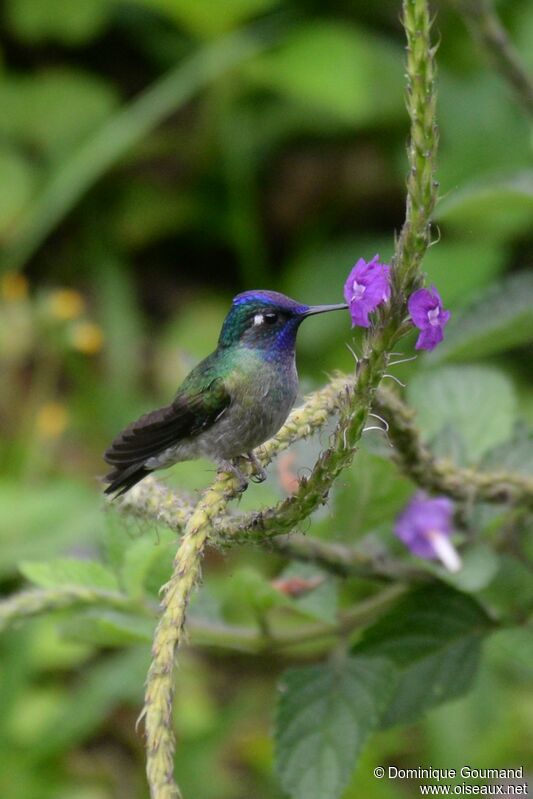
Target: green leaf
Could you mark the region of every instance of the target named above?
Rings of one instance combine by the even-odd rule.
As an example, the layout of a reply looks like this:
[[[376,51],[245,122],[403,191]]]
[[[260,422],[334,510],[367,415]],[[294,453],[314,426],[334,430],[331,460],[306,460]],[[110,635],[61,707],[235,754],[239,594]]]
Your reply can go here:
[[[247,73],[256,84],[276,91],[300,105],[303,114],[316,116],[325,113],[338,122],[349,124],[366,122],[378,116],[396,115],[401,113],[401,85],[398,71],[399,53],[377,37],[344,23],[314,21],[296,27],[277,50],[265,54],[250,65]],[[380,90],[380,103],[375,103],[376,90]]]
[[[362,747],[369,735],[377,726],[394,688],[395,670],[388,661],[382,658],[353,657],[341,662],[292,669],[283,674],[276,724],[276,749],[277,767],[283,788],[295,799],[334,799],[340,795],[353,770]]]
[[[40,485],[25,484],[8,480],[0,481],[0,574],[14,573],[18,563],[24,560],[46,559],[65,552],[66,548],[80,542],[92,541],[99,536],[103,522],[103,514],[95,499],[94,490],[67,479],[54,479]]]
[[[124,612],[98,609],[79,614],[74,618],[62,625],[62,631],[71,640],[93,644],[103,647],[116,647],[129,646],[140,643],[148,643],[152,640],[155,621],[146,617]]]
[[[472,294],[490,284],[504,268],[507,254],[502,246],[477,237],[465,240],[445,240],[430,248],[424,257],[423,268],[427,275],[427,284],[437,286],[445,306],[454,309],[470,302]],[[456,321],[455,310],[452,314],[452,321],[447,325],[444,345],[453,331]],[[440,352],[441,344],[436,352]]]
[[[482,470],[493,471],[504,471],[515,472],[526,475],[533,475],[533,431],[523,430],[518,432],[513,438],[490,450],[484,458],[481,464]]]
[[[126,593],[136,597],[142,596],[147,586],[148,577],[156,564],[160,561],[163,550],[174,554],[176,547],[176,536],[171,531],[161,530],[160,534],[165,540],[155,538],[151,535],[147,535],[133,542],[126,550],[124,554],[122,566],[120,571],[121,583]]]
[[[442,187],[442,196],[451,198],[456,188],[478,180],[480,175],[488,175],[501,165],[508,171],[522,170],[525,164],[530,164],[531,154],[530,131],[526,120],[520,113],[516,113],[516,106],[503,82],[495,81],[490,70],[468,70],[468,74],[454,70],[442,70],[439,79],[439,125],[442,131],[439,164],[439,177]],[[476,233],[488,238],[494,229],[496,236],[501,234],[499,220],[492,214],[490,227],[485,221],[481,232],[476,224]],[[465,233],[472,230],[471,222],[464,215]],[[457,224],[461,224],[461,218],[456,215]],[[444,200],[437,211],[437,215],[444,204]]]
[[[33,190],[35,179],[34,170],[28,160],[13,149],[3,146],[0,150],[0,236],[9,236],[10,229],[30,198]]]
[[[466,463],[477,463],[483,454],[493,447],[509,438],[511,434],[515,418],[516,401],[511,383],[501,372],[487,367],[475,366],[450,366],[435,370],[418,372],[408,386],[408,400],[417,412],[416,422],[420,427],[425,438],[431,440],[449,429],[457,432],[464,447]],[[442,454],[442,438],[441,449],[437,454]]]
[[[391,521],[402,509],[412,492],[412,485],[410,481],[398,474],[397,468],[390,460],[370,453],[362,448],[358,453],[351,468],[345,471],[343,478],[335,489],[333,501],[334,516],[330,524],[339,538],[353,540],[361,537],[366,533],[385,527],[389,530]]]
[[[526,627],[514,627],[497,630],[489,639],[487,649],[487,655],[489,659],[502,669],[517,677],[521,678],[529,683],[533,678],[533,629]]]
[[[52,158],[58,156],[64,159],[65,151],[76,144],[103,122],[109,115],[116,104],[115,93],[104,81],[90,74],[65,68],[56,68],[43,72],[37,80],[26,75],[11,76],[0,83],[0,103],[2,110],[0,117],[0,132],[45,152]]]
[[[439,579],[459,590],[469,593],[477,592],[489,585],[499,569],[499,562],[497,554],[488,546],[480,543],[468,548],[465,552],[461,553],[462,563],[461,569],[456,572],[451,572],[432,561],[426,561],[422,564],[431,573],[439,577]]]
[[[533,273],[523,272],[510,275],[500,283],[491,286],[476,298],[473,304],[464,309],[461,313],[454,317],[447,327],[444,341],[431,358],[436,361],[469,359],[505,351],[511,348],[525,344],[533,340]]]
[[[60,558],[46,562],[26,561],[21,563],[19,567],[21,572],[29,581],[42,588],[54,588],[62,586],[73,585],[115,591],[119,588],[115,575],[102,564],[96,561],[65,558]]]
[[[510,234],[530,225],[533,212],[533,170],[524,170],[507,175],[492,175],[470,182],[458,189],[447,194],[437,207],[436,218],[480,233],[493,235]]]
[[[499,569],[495,577],[483,591],[482,596],[485,603],[500,617],[508,616],[515,619],[523,616],[524,608],[533,608],[533,583],[529,564],[522,558],[516,558],[504,552],[499,558]]]
[[[390,612],[364,633],[361,643],[355,647],[354,652],[366,655],[390,658],[401,674],[397,690],[384,718],[384,726],[411,723],[432,707],[461,695],[469,689],[477,670],[483,636],[491,629],[490,620],[478,604],[469,596],[449,588],[438,585],[420,589],[410,594]]]
[[[54,40],[73,46],[87,42],[100,33],[108,18],[111,10],[111,3],[107,0],[90,0],[90,2],[74,3],[69,0],[7,0],[5,11],[9,27],[18,38],[31,44],[47,40]]]
[[[266,11],[273,6],[277,4],[278,0],[223,0],[202,0],[202,2],[176,2],[176,0],[134,0],[134,2],[165,14],[177,23],[184,26],[193,34],[207,38],[225,33],[241,23],[255,15]]]
[[[251,566],[243,566],[234,572],[226,594],[226,600],[233,604],[241,605],[243,610],[247,609],[253,609],[254,613],[262,614],[275,607],[282,606],[287,606],[291,604],[290,599],[278,591],[264,575]]]

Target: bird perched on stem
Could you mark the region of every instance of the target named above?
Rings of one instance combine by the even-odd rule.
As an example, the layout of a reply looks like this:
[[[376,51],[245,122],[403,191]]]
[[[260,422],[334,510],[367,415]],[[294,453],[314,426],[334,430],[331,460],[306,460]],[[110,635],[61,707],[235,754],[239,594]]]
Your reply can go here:
[[[172,402],[166,406],[144,415],[124,429],[114,440],[103,457],[114,469],[104,478],[108,484],[105,493],[120,496],[153,471],[183,461],[204,457],[214,460],[220,468],[235,474],[243,491],[248,482],[233,460],[246,455],[252,463],[257,482],[265,480],[265,473],[252,451],[278,431],[285,421],[296,399],[298,387],[295,353],[296,334],[302,321],[311,315],[348,308],[346,304],[314,306],[307,306],[274,291],[254,290],[237,295],[223,324],[216,350],[196,366],[185,379]]]

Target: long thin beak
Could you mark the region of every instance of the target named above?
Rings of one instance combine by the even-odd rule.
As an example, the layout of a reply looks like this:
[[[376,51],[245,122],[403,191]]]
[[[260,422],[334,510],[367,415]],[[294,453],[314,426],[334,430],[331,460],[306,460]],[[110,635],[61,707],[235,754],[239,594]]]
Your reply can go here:
[[[301,314],[304,317],[314,315],[331,311],[342,310],[348,310],[348,304],[335,304],[333,305],[323,305],[313,306],[309,307],[306,311]]]

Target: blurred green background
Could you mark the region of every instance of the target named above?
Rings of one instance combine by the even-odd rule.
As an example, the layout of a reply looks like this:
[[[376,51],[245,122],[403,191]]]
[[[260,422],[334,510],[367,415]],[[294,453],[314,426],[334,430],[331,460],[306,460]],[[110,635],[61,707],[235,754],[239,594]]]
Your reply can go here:
[[[121,560],[150,559],[152,593],[165,580],[174,545],[172,536],[140,522],[125,522],[104,511],[97,477],[106,470],[100,455],[113,436],[136,415],[168,401],[189,368],[212,349],[232,295],[248,288],[272,288],[310,303],[341,301],[343,280],[357,257],[390,256],[404,216],[407,122],[404,100],[404,44],[399,1],[277,0],[3,0],[0,15],[0,371],[0,580],[5,594],[24,585],[18,564],[64,555]],[[440,196],[434,245],[424,261],[430,283],[436,283],[453,315],[444,344],[437,352],[397,369],[403,381],[413,379],[413,400],[423,412],[426,381],[448,369],[456,382],[466,362],[478,362],[495,395],[481,394],[480,406],[512,408],[488,444],[498,444],[533,418],[531,355],[533,288],[533,173],[530,123],[449,2],[434,3],[439,51]],[[33,621],[5,635],[0,645],[0,792],[11,799],[116,799],[146,796],[142,739],[134,730],[149,654],[150,630],[123,622],[110,629],[81,614]],[[283,795],[273,774],[271,732],[277,675],[290,660],[192,648],[181,653],[177,695],[178,775],[185,795],[202,799],[275,799]],[[416,726],[380,732],[369,745],[345,798],[391,799],[418,794],[415,785],[372,778],[374,765],[523,766],[531,745],[533,705],[523,665],[492,642],[472,695],[435,710]],[[368,445],[338,491],[333,511],[320,513],[312,532],[347,540],[376,533],[390,544],[391,520],[414,488]],[[284,564],[278,557],[249,549],[210,557],[197,611],[242,621],[254,616],[246,604],[251,581],[277,576]],[[353,367],[345,342],[355,338],[340,314],[307,323],[299,337],[299,366],[304,389],[323,383],[324,373]],[[497,6],[523,59],[533,68],[533,6],[529,0],[507,0]],[[165,480],[191,490],[209,484],[213,467],[202,463],[175,467]],[[266,486],[251,488],[241,507],[263,505],[279,496],[275,474]],[[310,464],[321,442],[297,449],[297,467]],[[448,438],[439,445],[461,460],[464,454]],[[236,30],[252,25],[254,46]],[[355,580],[348,597],[366,594]]]

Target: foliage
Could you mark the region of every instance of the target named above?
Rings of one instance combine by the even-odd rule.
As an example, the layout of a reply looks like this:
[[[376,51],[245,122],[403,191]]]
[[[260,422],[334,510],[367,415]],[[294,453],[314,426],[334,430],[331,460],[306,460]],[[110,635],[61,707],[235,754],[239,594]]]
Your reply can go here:
[[[167,400],[190,367],[211,349],[232,293],[261,284],[308,301],[339,302],[345,277],[358,257],[389,262],[402,224],[405,181],[404,55],[399,3],[361,4],[252,0],[92,0],[6,0],[2,13],[0,84],[0,370],[0,574],[5,598],[0,607],[1,794],[17,799],[104,799],[147,796],[142,735],[135,730],[163,586],[198,490],[212,483],[213,467],[203,462],[179,465],[164,480],[181,491],[179,508],[166,488],[149,496],[159,507],[104,508],[94,476],[102,473],[101,453],[111,437],[134,416]],[[372,769],[383,764],[503,767],[526,762],[533,724],[527,692],[531,677],[531,504],[533,395],[530,380],[532,280],[530,121],[500,72],[490,69],[453,3],[441,3],[433,34],[439,41],[439,191],[432,245],[421,266],[453,315],[437,350],[387,370],[408,386],[403,393],[427,456],[423,469],[456,500],[456,545],[464,563],[458,574],[412,556],[392,534],[395,519],[420,482],[415,468],[377,431],[365,432],[354,459],[331,488],[329,501],[291,533],[254,546],[227,549],[235,519],[223,517],[187,615],[190,644],[180,650],[173,725],[179,740],[174,763],[184,795],[221,799],[296,797],[393,799],[418,794],[418,785],[373,779]],[[305,389],[325,383],[324,371],[353,370],[345,320],[331,314],[301,332],[298,363]],[[533,50],[533,8],[524,0],[510,0],[500,8],[520,56],[527,60]],[[280,471],[272,464],[266,485],[250,486],[237,510],[244,515],[285,501]],[[329,443],[329,427],[291,446],[296,477],[305,476]],[[408,359],[414,351],[415,331],[396,345]],[[349,343],[359,354],[364,342],[357,331]]]

